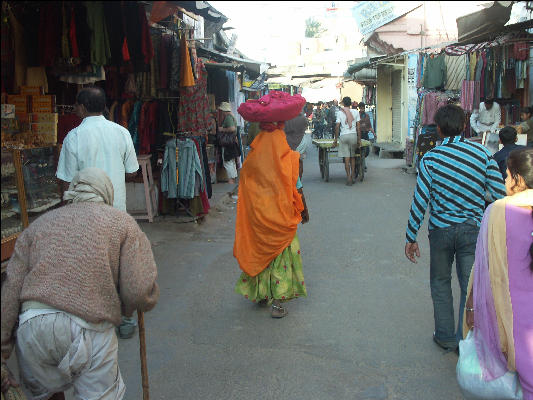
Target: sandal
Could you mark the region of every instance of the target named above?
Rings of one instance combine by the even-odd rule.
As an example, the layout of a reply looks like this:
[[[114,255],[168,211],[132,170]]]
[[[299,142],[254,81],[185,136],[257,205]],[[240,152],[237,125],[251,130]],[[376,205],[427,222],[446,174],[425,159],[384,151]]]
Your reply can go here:
[[[279,306],[272,304],[272,309],[271,314],[272,318],[281,318],[285,317],[288,313],[287,309],[281,306]]]

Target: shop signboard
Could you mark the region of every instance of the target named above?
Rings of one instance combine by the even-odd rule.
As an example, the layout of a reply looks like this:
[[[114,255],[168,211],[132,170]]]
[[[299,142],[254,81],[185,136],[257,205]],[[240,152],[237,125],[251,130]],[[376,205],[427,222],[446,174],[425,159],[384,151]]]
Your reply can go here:
[[[359,1],[352,9],[352,14],[355,19],[360,31],[361,35],[367,35],[397,18],[418,7],[422,4],[422,2],[408,1],[404,2],[392,1]]]

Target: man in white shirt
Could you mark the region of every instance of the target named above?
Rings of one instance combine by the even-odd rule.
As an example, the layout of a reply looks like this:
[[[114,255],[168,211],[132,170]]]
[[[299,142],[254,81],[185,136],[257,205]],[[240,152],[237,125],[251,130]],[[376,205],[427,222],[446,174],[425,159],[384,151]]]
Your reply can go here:
[[[61,150],[56,175],[62,182],[63,191],[67,190],[70,183],[78,172],[89,167],[96,167],[104,170],[111,180],[114,190],[114,199],[113,206],[118,209],[126,211],[126,179],[134,178],[137,174],[139,167],[130,132],[122,126],[108,120],[103,115],[106,105],[106,99],[104,91],[98,87],[89,87],[81,90],[77,95],[75,107],[75,112],[84,121],[77,127],[70,131],[64,140]],[[119,330],[119,336],[124,339],[132,337],[135,331],[135,321],[131,318],[123,317]]]
[[[357,123],[360,119],[359,112],[350,108],[352,103],[350,97],[344,97],[342,100],[342,107],[337,111],[336,116],[335,134],[333,147],[339,146],[338,153],[338,157],[344,158],[345,169],[347,177],[346,185],[351,186],[355,182],[356,174],[356,153],[361,144],[361,132],[357,128]]]
[[[501,110],[499,104],[492,99],[486,99],[485,101],[480,103],[478,110],[474,110],[471,116],[470,121],[471,126],[474,131],[479,135],[487,131],[495,132],[500,124],[501,118]]]
[[[78,127],[70,131],[64,140],[60,154],[56,176],[64,182],[64,188],[68,188],[69,183],[78,172],[88,167],[96,167],[105,171],[112,181],[115,193],[113,206],[126,212],[126,192],[125,179],[127,174],[130,178],[136,176],[139,168],[135,151],[129,131],[122,126],[108,120],[103,115],[106,101],[104,91],[99,87],[83,88],[77,95],[75,108],[76,114],[84,120]]]

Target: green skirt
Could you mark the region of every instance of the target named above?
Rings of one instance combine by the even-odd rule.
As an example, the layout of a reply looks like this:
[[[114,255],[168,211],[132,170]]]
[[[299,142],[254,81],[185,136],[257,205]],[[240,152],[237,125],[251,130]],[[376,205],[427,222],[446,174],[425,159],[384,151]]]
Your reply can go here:
[[[268,267],[255,277],[251,277],[243,272],[238,281],[234,291],[255,303],[261,300],[266,300],[270,303],[274,300],[286,301],[295,298],[307,296],[302,267],[302,262],[298,237],[295,235],[294,239],[288,247],[284,249],[282,253],[274,259]]]

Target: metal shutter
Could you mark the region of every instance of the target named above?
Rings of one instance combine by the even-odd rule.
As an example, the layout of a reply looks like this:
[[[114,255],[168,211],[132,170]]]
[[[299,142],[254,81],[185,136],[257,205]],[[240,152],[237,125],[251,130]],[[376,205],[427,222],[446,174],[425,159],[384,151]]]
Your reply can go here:
[[[392,88],[392,142],[401,143],[401,88],[402,70],[392,71],[392,80],[391,84]]]

